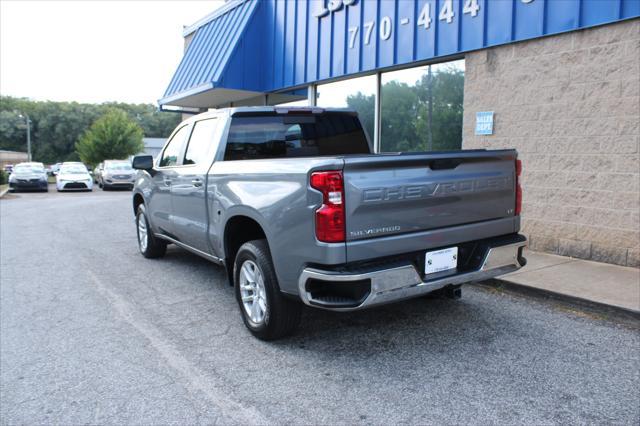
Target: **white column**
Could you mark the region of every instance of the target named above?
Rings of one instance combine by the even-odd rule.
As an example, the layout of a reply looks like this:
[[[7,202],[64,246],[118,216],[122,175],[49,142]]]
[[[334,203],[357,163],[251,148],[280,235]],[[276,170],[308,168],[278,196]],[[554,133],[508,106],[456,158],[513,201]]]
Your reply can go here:
[[[316,106],[317,98],[317,89],[315,84],[310,84],[308,87],[308,100],[309,106]]]

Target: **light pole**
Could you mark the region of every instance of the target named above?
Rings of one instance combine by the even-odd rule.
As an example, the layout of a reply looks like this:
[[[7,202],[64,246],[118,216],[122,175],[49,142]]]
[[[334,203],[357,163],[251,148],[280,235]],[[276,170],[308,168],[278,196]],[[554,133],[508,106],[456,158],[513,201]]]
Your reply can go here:
[[[30,163],[32,159],[31,150],[30,129],[30,127],[31,121],[27,113],[21,113],[18,117],[23,118],[26,120],[27,130],[27,146],[28,160]]]

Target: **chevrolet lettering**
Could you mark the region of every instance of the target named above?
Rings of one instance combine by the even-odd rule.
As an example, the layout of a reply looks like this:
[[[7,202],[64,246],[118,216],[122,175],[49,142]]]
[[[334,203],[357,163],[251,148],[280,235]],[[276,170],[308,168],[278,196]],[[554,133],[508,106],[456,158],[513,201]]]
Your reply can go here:
[[[365,203],[381,201],[394,201],[416,199],[428,197],[444,196],[461,193],[477,193],[485,191],[491,191],[503,189],[510,190],[513,184],[511,177],[499,177],[471,180],[463,180],[455,182],[432,183],[425,185],[419,185],[401,186],[386,188],[371,188],[363,190],[362,202]]]

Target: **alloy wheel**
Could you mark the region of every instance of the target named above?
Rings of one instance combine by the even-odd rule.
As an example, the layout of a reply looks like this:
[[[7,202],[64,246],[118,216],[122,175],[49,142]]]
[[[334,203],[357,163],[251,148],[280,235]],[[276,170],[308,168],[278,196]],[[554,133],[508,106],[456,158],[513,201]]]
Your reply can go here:
[[[239,279],[240,295],[245,312],[253,323],[258,325],[264,322],[267,309],[267,301],[263,275],[257,264],[251,260],[245,260],[240,269]]]
[[[145,252],[147,248],[147,242],[148,244],[147,237],[148,239],[146,221],[143,214],[138,215],[138,238],[141,252]]]

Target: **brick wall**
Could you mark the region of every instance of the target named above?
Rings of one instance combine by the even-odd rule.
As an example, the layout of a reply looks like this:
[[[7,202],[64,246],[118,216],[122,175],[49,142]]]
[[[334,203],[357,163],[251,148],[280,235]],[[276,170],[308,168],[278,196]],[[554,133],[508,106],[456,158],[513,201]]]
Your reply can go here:
[[[463,148],[516,148],[523,162],[523,232],[528,235],[532,249],[581,258],[636,267],[640,266],[640,166],[639,162],[640,120],[640,19],[474,52],[466,55]],[[490,136],[474,136],[475,114],[479,111],[494,111],[494,134]]]

